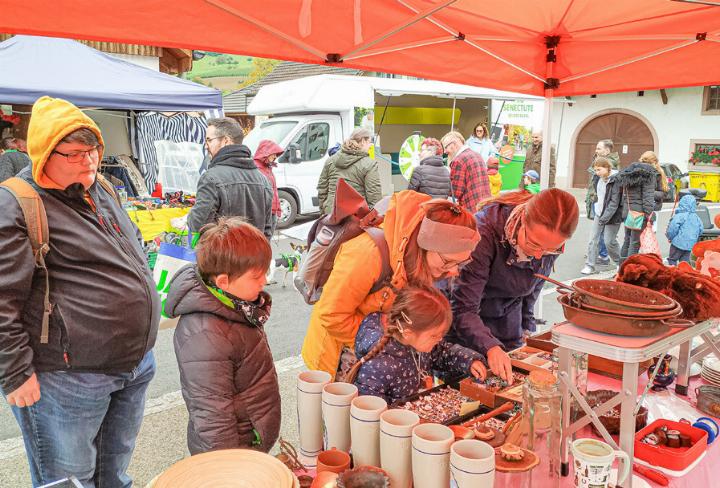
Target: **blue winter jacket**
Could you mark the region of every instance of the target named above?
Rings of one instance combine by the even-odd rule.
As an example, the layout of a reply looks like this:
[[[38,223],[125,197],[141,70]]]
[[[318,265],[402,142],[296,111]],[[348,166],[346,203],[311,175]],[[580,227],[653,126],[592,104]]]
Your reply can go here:
[[[703,225],[701,219],[696,213],[697,203],[695,199],[692,195],[686,195],[681,198],[667,229],[666,234],[667,238],[671,241],[672,245],[681,250],[690,251],[697,242],[703,231]]]
[[[457,375],[467,375],[472,363],[477,360],[486,361],[481,354],[456,344],[442,341],[436,345],[430,353],[418,353],[412,347],[404,345],[394,339],[390,339],[382,351],[362,365],[354,383],[358,388],[360,395],[372,395],[382,397],[390,404],[417,393],[423,385],[418,367],[422,372],[441,371]],[[383,313],[374,313],[367,316],[360,325],[355,341],[355,353],[359,360],[371,350],[384,334],[384,328],[382,323]]]
[[[510,350],[522,345],[523,331],[535,332],[534,305],[545,282],[533,276],[537,273],[549,276],[557,256],[549,255],[528,261],[518,262],[516,250],[506,241],[504,227],[513,207],[508,205],[491,204],[476,214],[476,220],[481,239],[473,253],[471,263],[462,268],[460,275],[455,281],[451,299],[454,317],[452,334],[449,338],[486,355],[488,349],[498,345]]]

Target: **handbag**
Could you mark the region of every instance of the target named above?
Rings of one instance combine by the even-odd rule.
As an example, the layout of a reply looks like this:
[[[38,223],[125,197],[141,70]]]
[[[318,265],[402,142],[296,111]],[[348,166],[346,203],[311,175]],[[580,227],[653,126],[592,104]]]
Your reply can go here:
[[[639,253],[644,254],[656,254],[662,258],[659,245],[655,233],[652,229],[652,226],[648,225],[643,231],[640,238],[640,244]]]
[[[624,222],[625,227],[632,230],[642,230],[644,226],[645,220],[645,216],[643,212],[635,211],[630,209],[630,204],[629,197],[627,192],[627,188],[624,189],[625,194],[628,204],[628,212]]]

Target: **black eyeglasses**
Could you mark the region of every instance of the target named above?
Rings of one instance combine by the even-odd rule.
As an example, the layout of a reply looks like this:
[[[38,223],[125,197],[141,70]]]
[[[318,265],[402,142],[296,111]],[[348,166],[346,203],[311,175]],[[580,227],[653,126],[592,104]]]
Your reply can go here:
[[[217,136],[219,137],[207,138],[206,136],[205,141],[205,143],[208,144],[213,140],[219,139],[225,137],[223,136]]]
[[[100,146],[98,145],[89,150],[81,151],[75,151],[68,153],[63,153],[56,150],[52,152],[66,158],[69,163],[79,163],[85,160],[86,156],[90,157],[91,160],[98,158],[98,150]]]

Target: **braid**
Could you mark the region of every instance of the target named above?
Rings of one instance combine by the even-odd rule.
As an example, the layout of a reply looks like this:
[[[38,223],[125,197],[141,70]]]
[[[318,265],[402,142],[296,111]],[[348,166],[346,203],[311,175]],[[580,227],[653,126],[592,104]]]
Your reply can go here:
[[[383,351],[387,344],[393,337],[397,331],[397,327],[393,325],[388,324],[385,328],[384,334],[371,350],[361,359],[354,364],[346,376],[345,382],[350,383],[354,383],[358,373],[363,364],[371,360]]]

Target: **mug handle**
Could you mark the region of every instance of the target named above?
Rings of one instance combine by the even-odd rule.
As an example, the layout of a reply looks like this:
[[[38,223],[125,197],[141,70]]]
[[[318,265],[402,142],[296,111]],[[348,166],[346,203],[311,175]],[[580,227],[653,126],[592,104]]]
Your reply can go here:
[[[622,475],[618,474],[617,486],[621,486],[626,480],[626,479],[630,473],[631,465],[628,454],[620,450],[616,450],[612,452],[615,457],[620,458],[624,461],[623,466],[623,471]]]

